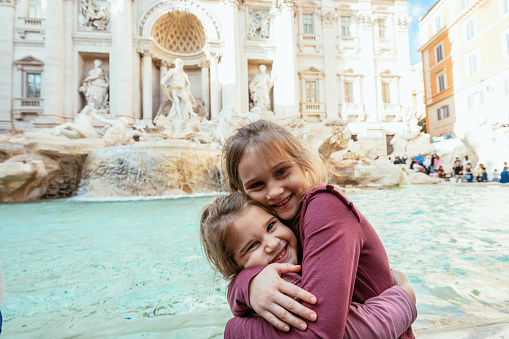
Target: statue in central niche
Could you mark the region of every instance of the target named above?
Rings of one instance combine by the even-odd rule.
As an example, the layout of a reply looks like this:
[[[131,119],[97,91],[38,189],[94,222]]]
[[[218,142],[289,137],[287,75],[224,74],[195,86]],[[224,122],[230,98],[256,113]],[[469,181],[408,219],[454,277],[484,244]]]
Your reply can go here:
[[[191,95],[189,78],[183,69],[183,61],[180,59],[176,59],[174,68],[168,70],[164,75],[161,81],[161,85],[165,87],[167,92],[167,96],[172,103],[172,106],[168,115],[170,119],[175,118],[181,120],[185,120],[189,119],[194,115],[193,108],[196,104],[195,98]]]
[[[94,68],[90,71],[88,75],[84,80],[82,85],[78,90],[83,93],[87,101],[87,105],[91,105],[95,109],[107,113],[109,109],[108,94],[109,85],[108,76],[101,67],[103,62],[97,58],[94,62]]]
[[[270,92],[274,84],[275,78],[271,78],[270,74],[266,74],[266,66],[261,64],[259,68],[261,73],[257,75],[249,84],[249,88],[251,99],[253,103],[253,108],[257,107],[262,111],[271,111],[271,107]]]

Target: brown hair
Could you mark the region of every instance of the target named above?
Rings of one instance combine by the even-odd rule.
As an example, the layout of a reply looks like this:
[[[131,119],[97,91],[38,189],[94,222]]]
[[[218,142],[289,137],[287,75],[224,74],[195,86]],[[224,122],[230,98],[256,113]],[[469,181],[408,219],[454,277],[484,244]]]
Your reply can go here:
[[[200,223],[200,236],[205,256],[209,262],[227,280],[233,279],[243,268],[236,264],[233,258],[233,251],[227,247],[229,237],[233,235],[232,227],[237,216],[245,211],[248,206],[257,206],[274,215],[271,211],[265,208],[252,200],[243,193],[237,192],[226,196],[222,196],[215,199],[212,203],[205,206],[202,212]]]
[[[244,192],[244,188],[238,172],[238,166],[241,159],[245,152],[250,151],[256,152],[267,161],[271,158],[276,157],[284,158],[289,157],[303,170],[307,171],[310,187],[326,182],[327,174],[324,163],[318,154],[314,154],[295,137],[288,129],[275,123],[264,120],[259,120],[242,127],[225,142],[222,154],[224,165],[226,172],[227,187],[231,192],[240,191]]]

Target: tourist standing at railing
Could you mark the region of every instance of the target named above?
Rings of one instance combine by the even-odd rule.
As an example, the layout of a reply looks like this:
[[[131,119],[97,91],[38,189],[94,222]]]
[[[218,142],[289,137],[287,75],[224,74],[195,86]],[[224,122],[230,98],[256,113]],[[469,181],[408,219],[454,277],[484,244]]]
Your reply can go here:
[[[3,274],[1,262],[0,263],[0,306],[1,306],[5,290],[5,279]],[[0,311],[0,335],[2,332],[2,319],[1,308]]]

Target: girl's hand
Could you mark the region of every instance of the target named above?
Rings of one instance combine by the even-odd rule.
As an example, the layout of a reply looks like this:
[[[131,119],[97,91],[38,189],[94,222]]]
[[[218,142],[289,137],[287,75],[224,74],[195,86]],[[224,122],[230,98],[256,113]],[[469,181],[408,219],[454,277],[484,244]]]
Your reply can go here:
[[[287,273],[296,273],[300,271],[300,265],[294,265],[286,264],[271,264],[266,267],[256,276],[250,281],[249,288],[249,300],[254,311],[263,318],[275,327],[283,331],[289,331],[289,325],[304,331],[307,327],[307,323],[295,315],[312,321],[316,320],[317,316],[315,312],[303,306],[298,302],[290,297],[295,297],[314,305],[317,301],[315,296],[304,290],[282,279],[281,275]]]
[[[397,270],[391,269],[391,273],[395,284],[401,287],[410,295],[414,302],[415,304],[416,302],[416,297],[414,292],[405,275],[401,272]]]

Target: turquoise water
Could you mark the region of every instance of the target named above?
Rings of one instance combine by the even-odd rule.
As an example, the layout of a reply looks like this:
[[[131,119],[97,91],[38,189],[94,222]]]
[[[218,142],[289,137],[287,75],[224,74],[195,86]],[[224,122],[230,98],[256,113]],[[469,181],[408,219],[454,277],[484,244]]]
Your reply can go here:
[[[200,338],[221,337],[224,325],[231,316],[225,297],[225,283],[209,267],[202,255],[199,239],[198,221],[200,209],[214,197],[112,202],[88,202],[72,200],[47,201],[32,203],[0,204],[0,256],[7,282],[7,288],[2,307],[5,337],[129,337]],[[509,319],[509,186],[495,185],[438,185],[367,191],[348,194],[378,232],[387,250],[392,267],[403,271],[411,282],[417,295],[419,316],[414,325],[415,329]]]

